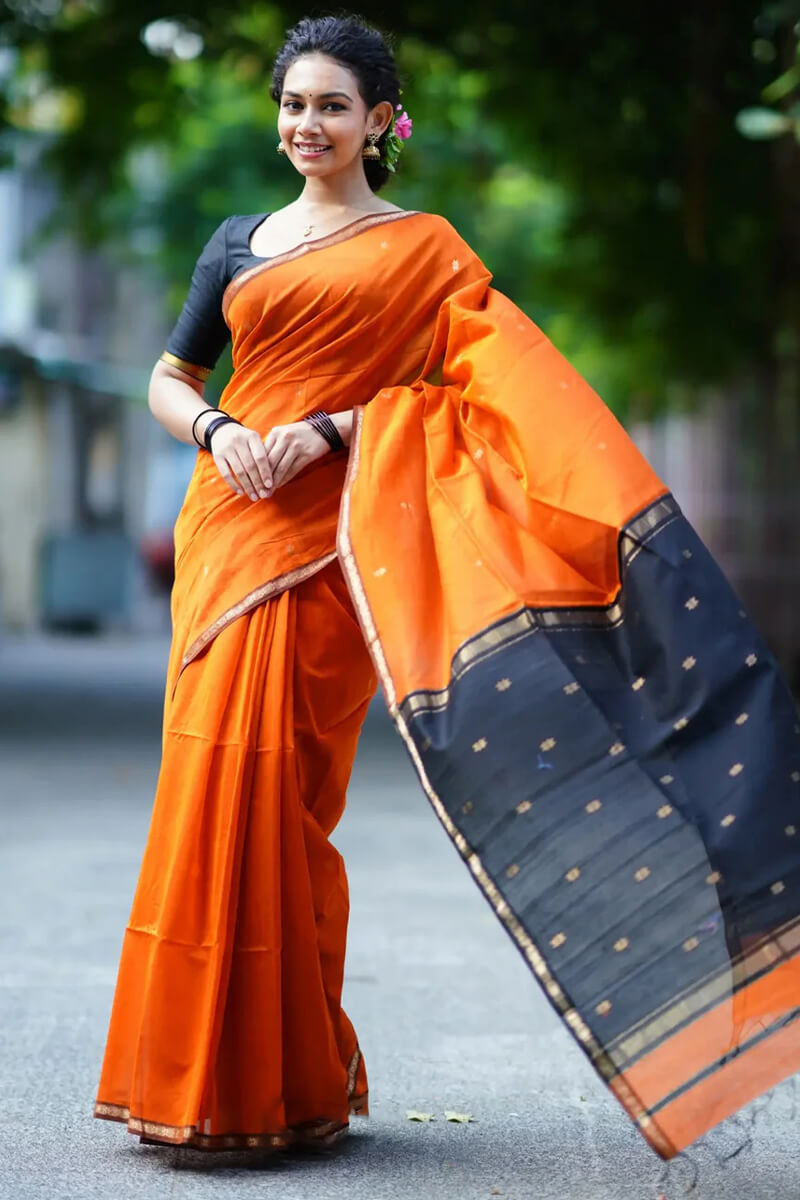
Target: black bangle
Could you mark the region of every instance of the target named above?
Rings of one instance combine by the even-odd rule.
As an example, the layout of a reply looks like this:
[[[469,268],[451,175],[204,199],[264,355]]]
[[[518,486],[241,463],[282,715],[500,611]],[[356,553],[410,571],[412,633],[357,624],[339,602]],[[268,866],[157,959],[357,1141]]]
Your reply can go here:
[[[214,432],[221,426],[228,423],[232,423],[241,424],[238,420],[226,413],[221,412],[218,416],[212,419],[208,424],[204,433],[204,448],[211,453],[211,438]]]
[[[325,440],[332,451],[345,450],[345,445],[337,428],[331,417],[325,412],[320,410],[308,414],[304,418]]]
[[[197,414],[192,424],[191,431],[192,438],[201,449],[204,448],[204,443],[197,438],[196,429],[197,422],[201,416],[218,411],[212,407],[208,407]]]

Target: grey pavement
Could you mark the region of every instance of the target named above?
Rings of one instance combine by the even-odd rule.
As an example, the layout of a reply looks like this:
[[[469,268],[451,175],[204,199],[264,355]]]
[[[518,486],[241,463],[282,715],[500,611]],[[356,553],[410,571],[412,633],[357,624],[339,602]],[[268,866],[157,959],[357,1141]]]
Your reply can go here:
[[[120,1125],[92,1120],[91,1113],[122,936],[146,833],[158,762],[161,689],[168,645],[158,638],[0,640],[0,1197],[4,1200],[262,1200],[489,1200],[654,1200],[663,1192],[669,1200],[798,1200],[800,1181],[793,1085],[784,1085],[740,1120],[724,1125],[661,1176],[661,1165],[599,1081],[554,1015],[473,883],[417,786],[402,746],[377,706],[368,717],[345,815],[335,837],[349,867],[352,910],[345,1003],[358,1031],[369,1069],[372,1116],[353,1120],[351,1136],[331,1152],[254,1157],[143,1146]],[[475,1122],[458,1126],[443,1119],[447,1109],[471,1113]],[[436,1114],[431,1124],[410,1123],[409,1108]]]

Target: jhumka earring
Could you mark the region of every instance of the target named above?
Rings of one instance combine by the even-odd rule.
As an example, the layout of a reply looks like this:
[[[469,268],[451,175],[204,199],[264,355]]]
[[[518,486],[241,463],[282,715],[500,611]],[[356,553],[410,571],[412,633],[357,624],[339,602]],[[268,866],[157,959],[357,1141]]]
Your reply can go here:
[[[276,148],[278,155],[285,155],[286,151],[284,146],[282,142],[279,142]]]
[[[381,156],[381,152],[377,145],[378,140],[380,135],[374,132],[367,134],[367,142],[364,147],[362,153],[362,158],[370,160],[378,160]]]

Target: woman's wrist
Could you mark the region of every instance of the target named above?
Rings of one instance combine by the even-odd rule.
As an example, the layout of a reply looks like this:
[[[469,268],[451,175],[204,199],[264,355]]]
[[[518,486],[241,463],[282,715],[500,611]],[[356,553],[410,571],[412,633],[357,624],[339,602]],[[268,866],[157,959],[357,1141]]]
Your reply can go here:
[[[347,410],[347,411],[330,414],[331,419],[335,425],[345,447],[349,447],[351,439],[353,422],[353,410]]]
[[[214,416],[219,414],[216,408],[207,406],[206,408],[201,409],[196,412],[192,420],[190,433],[191,439],[198,447],[203,448],[206,430],[210,420]]]

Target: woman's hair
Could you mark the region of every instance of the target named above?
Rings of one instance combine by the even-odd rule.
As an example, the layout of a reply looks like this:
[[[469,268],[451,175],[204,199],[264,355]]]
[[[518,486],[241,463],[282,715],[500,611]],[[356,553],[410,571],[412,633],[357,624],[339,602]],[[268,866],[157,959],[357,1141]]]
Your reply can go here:
[[[288,31],[285,41],[274,62],[270,95],[279,103],[287,70],[298,58],[315,53],[324,54],[350,70],[357,79],[361,96],[369,110],[383,100],[390,102],[394,111],[400,101],[400,83],[393,53],[387,38],[357,16],[327,16],[320,18],[304,18]],[[376,193],[389,178],[391,172],[377,159],[364,159],[364,168],[369,185]],[[388,129],[381,136],[377,144],[382,154]]]

